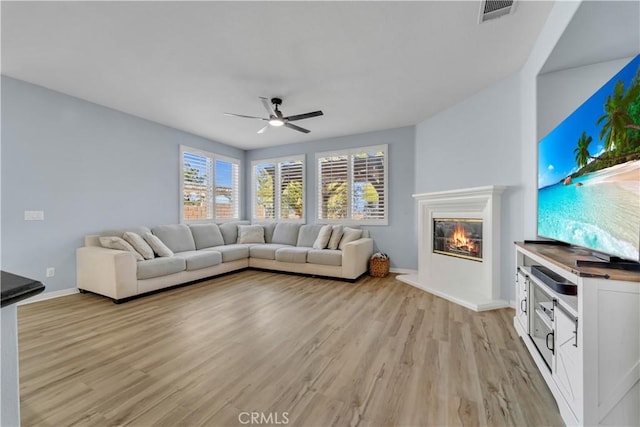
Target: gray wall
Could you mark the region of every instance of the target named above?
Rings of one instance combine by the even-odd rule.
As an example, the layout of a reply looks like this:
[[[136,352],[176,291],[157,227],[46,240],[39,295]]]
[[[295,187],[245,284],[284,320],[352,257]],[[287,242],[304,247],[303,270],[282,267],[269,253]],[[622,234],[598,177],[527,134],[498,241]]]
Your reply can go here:
[[[244,151],[205,139],[41,87],[2,76],[2,269],[43,281],[49,292],[75,287],[75,249],[83,245],[83,235],[110,228],[138,225],[153,225],[179,222],[179,145],[182,144],[238,158],[244,160]],[[24,210],[44,210],[45,221],[24,221]],[[55,278],[45,278],[46,267],[56,267]]]
[[[501,288],[503,298],[513,299],[513,243],[522,228],[522,196],[520,186],[520,101],[519,78],[516,74],[484,90],[443,112],[416,126],[415,187],[417,193],[422,193],[467,188],[490,185],[505,185],[509,187],[503,194],[501,217]]]
[[[388,162],[389,178],[388,190],[389,194],[389,219],[388,226],[362,226],[370,231],[375,243],[375,250],[389,253],[391,268],[417,270],[417,246],[414,202],[412,198],[414,173],[414,127],[401,128],[320,140],[304,143],[286,145],[255,150],[247,151],[245,181],[248,182],[246,196],[247,215],[251,216],[251,162],[255,160],[284,157],[284,156],[306,154],[306,223],[311,224],[315,223],[316,201],[316,176],[315,153],[319,152],[383,144],[389,144]]]

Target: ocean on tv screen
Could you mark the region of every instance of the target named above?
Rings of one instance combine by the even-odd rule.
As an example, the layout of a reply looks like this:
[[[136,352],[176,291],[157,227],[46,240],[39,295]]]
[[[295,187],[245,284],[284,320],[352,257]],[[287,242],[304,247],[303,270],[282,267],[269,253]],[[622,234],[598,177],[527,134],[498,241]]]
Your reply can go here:
[[[566,185],[562,182],[538,190],[538,232],[540,236],[548,237],[632,260],[638,260],[640,232],[640,160],[581,176],[573,180],[571,185]]]
[[[627,259],[639,260],[640,256],[640,55],[635,58],[606,83],[539,143],[538,156],[538,235],[581,246]]]

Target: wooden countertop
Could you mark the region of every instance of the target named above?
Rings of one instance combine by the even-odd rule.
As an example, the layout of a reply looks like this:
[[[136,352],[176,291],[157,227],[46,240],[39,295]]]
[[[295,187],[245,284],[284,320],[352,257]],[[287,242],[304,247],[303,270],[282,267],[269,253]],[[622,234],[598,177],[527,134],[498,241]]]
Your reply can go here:
[[[590,250],[567,246],[561,246],[549,244],[526,244],[523,242],[515,242],[516,245],[524,249],[541,257],[559,267],[567,271],[582,277],[607,277],[611,280],[615,280],[635,282],[640,282],[640,272],[605,268],[576,266],[576,260],[586,260],[597,261],[598,259],[593,256]]]

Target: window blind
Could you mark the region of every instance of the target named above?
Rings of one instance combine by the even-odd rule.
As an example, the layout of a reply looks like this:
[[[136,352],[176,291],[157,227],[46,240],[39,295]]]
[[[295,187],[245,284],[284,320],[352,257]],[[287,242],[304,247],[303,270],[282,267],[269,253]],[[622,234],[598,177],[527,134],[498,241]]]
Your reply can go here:
[[[255,182],[255,191],[254,198],[255,202],[254,207],[254,218],[259,219],[275,219],[275,193],[276,169],[275,164],[258,164],[254,166]]]
[[[280,179],[280,219],[302,219],[304,214],[303,209],[304,196],[303,187],[303,176],[304,170],[302,161],[285,161],[279,163]]]
[[[215,164],[216,177],[215,194],[215,200],[216,218],[221,219],[230,219],[239,218],[240,203],[239,196],[239,165],[231,161],[216,159]]]
[[[216,155],[187,147],[181,145],[182,203],[182,221],[191,222],[213,220],[240,219],[240,184],[239,180],[240,172],[239,160]]]
[[[347,155],[336,155],[332,156],[322,157],[318,159],[318,166],[320,187],[318,205],[320,206],[319,213],[319,219],[342,219],[347,218],[348,208],[347,204],[348,198],[348,166],[349,164]]]
[[[385,189],[384,152],[378,151],[371,151],[357,153],[351,157],[352,163],[353,182],[352,187],[352,219],[384,219],[385,215]]]
[[[305,178],[304,156],[296,156],[289,158],[273,159],[256,161],[252,162],[253,174],[253,220],[304,220]]]
[[[213,170],[213,162],[211,158],[197,153],[183,152],[182,161],[183,183],[183,219],[187,221],[192,220],[204,220],[213,218],[213,196],[212,192]]]
[[[361,224],[387,224],[387,145],[381,145],[351,150],[317,154],[317,218],[321,220],[346,220]]]

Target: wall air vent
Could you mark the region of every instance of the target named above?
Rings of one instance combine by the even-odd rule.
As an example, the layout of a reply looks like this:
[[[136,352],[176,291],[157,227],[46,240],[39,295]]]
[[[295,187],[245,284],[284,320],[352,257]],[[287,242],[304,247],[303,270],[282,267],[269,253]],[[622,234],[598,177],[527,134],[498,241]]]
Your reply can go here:
[[[482,0],[481,3],[479,21],[479,23],[485,22],[489,20],[498,18],[502,16],[508,15],[513,13],[515,9],[515,0]]]

